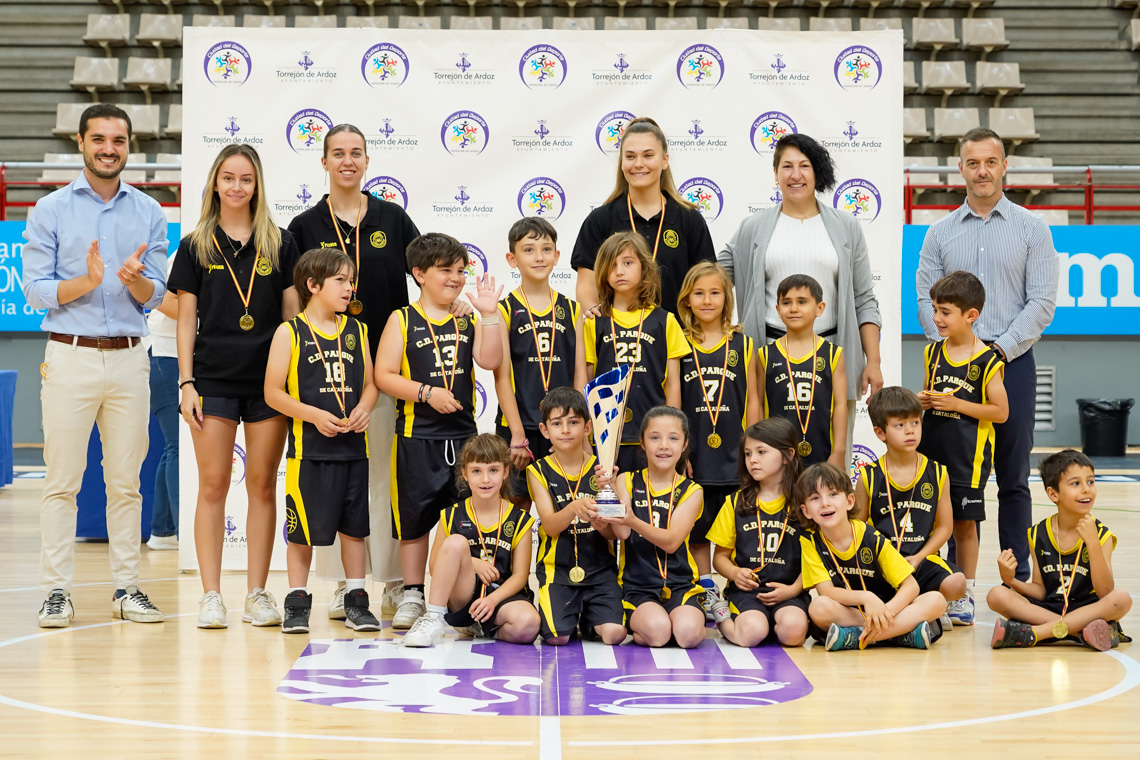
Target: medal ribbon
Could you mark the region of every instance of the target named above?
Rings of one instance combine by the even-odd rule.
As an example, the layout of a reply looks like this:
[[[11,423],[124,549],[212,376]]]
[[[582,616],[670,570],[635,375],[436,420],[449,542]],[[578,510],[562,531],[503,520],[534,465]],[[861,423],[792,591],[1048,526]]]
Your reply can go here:
[[[818,355],[819,341],[813,334],[813,349],[810,369],[811,381],[811,388],[808,405],[806,421],[802,419],[796,386],[792,369],[792,360],[786,333],[784,339],[785,356],[788,363],[789,384],[796,410],[797,420],[802,432],[803,440],[805,440],[814,406],[814,395],[816,375],[816,367]]]
[[[217,239],[216,234],[211,236],[223,261],[232,278],[245,310],[245,314],[248,315],[251,299],[253,286],[257,273],[256,269],[260,259],[260,241],[257,247],[255,259],[250,278],[249,285],[245,294],[243,294],[235,272],[228,260]]]
[[[666,203],[663,194],[661,200],[661,218],[654,243],[652,259],[655,263],[661,237],[661,233],[663,228]],[[634,232],[638,231],[636,227],[635,220],[630,194],[627,191],[627,207],[631,224],[631,227]]]
[[[433,349],[437,363],[440,367],[445,389],[450,392],[453,387],[457,370],[457,361],[453,366],[450,381],[447,373],[446,366],[441,354],[431,320],[427,315],[423,308],[422,301],[420,301],[420,310],[425,319],[433,345]],[[455,315],[451,314],[449,317],[455,329],[454,354],[457,358],[459,340],[459,329]]]
[[[761,501],[758,495],[756,498],[757,520],[757,533],[759,542],[760,558],[760,566],[754,570],[754,574],[759,575],[770,561],[765,559],[764,537],[762,525],[762,518],[765,513],[761,510]],[[790,512],[785,506],[785,514],[777,545],[773,552],[773,557],[777,556],[780,548],[784,539],[786,530],[788,526]]]
[[[338,394],[335,382],[330,385],[346,422],[348,417],[346,406],[347,399],[345,381],[347,373],[343,365],[342,333],[344,328],[337,324],[337,342],[338,360],[342,366],[340,390]],[[308,327],[317,350],[317,354],[330,377],[334,375],[329,368],[329,362],[325,361],[324,353],[312,324],[302,315],[304,322]],[[347,327],[347,319],[344,326]]]
[[[820,531],[820,536],[823,540],[832,561],[840,578],[843,582],[847,590],[854,591],[851,585],[848,581],[838,561],[835,556],[836,551],[824,535]],[[864,578],[861,572],[861,564],[859,558],[859,547],[856,539],[854,523],[852,521],[851,526],[853,553],[856,565],[857,572],[863,592],[867,591]],[[865,621],[866,615],[862,605],[858,605],[858,608]]]
[[[715,413],[704,382],[702,369],[698,357],[698,351],[696,345],[691,345],[693,359],[698,373],[698,379],[712,424],[712,432],[715,434],[723,397],[727,380],[726,374],[730,349],[731,335],[726,333],[725,340],[725,352],[720,383],[720,388],[717,400]]]
[[[354,244],[355,262],[355,274],[352,291],[354,300],[355,299],[360,277],[360,222],[362,217],[363,209],[358,201],[358,211],[355,229],[355,240]],[[328,203],[329,214],[342,251],[345,251],[346,245],[344,237],[342,236],[340,226],[334,214],[332,207],[331,198]]]
[[[663,587],[667,587],[667,564],[670,554],[666,553],[663,561],[660,554],[661,549],[654,544],[654,558],[663,582]],[[677,475],[674,473],[670,488],[670,497],[665,529],[669,530],[676,495]],[[647,502],[650,520],[652,525],[653,500],[652,487],[648,473],[648,468],[642,472],[646,484]]]
[[[544,392],[549,391],[549,387],[553,368],[553,357],[555,338],[555,320],[556,296],[552,288],[550,292],[550,311],[551,325],[549,347],[547,361],[544,363],[533,312],[523,289],[520,287],[518,293],[527,312],[530,323],[535,344]]]
[[[486,561],[486,551],[484,541],[484,533],[486,532],[479,521],[477,510],[468,498],[467,503],[470,513],[479,533],[479,539],[480,559]],[[496,531],[496,535],[493,552],[489,563],[494,567],[498,551],[504,517],[503,514],[503,506],[504,500],[500,498],[498,509],[498,525]],[[480,594],[480,598],[485,597],[488,589],[487,584],[480,584],[484,586]]]
[[[1058,561],[1058,576],[1061,587],[1063,598],[1063,608],[1061,614],[1062,621],[1069,607],[1072,582],[1074,582],[1077,567],[1081,557],[1081,552],[1084,547],[1084,543],[1083,539],[1079,539],[1075,551],[1072,570],[1070,574],[1068,586],[1064,582],[1064,576],[1060,559],[1060,550],[1058,549],[1059,560]]]
[[[936,375],[940,361],[945,352],[946,341],[942,341],[939,345],[938,351],[935,357],[935,361],[929,377],[929,385],[924,389],[928,394],[939,395],[947,395],[952,396],[956,394],[960,387],[956,385],[952,391],[935,391],[934,386]],[[971,360],[976,353],[977,345],[977,338],[975,334],[971,352]]]
[[[572,501],[577,500],[582,478],[586,471],[589,461],[587,457],[583,456],[583,464],[572,487],[571,488],[568,472],[561,463],[556,453],[552,451],[551,455],[562,474],[566,482]],[[575,516],[570,525],[571,534],[573,542],[574,560],[574,567],[580,567],[578,560],[578,544],[576,531],[573,530],[573,525],[579,523],[579,519]]]
[[[896,547],[901,553],[902,539],[898,529],[898,523],[896,523],[891,482],[886,460],[885,454],[881,461],[884,474],[890,514]],[[921,469],[916,467],[915,479],[910,490],[907,500],[908,505],[902,521],[905,526],[913,503],[913,495],[916,487],[921,476]],[[921,464],[921,455],[918,463]]]

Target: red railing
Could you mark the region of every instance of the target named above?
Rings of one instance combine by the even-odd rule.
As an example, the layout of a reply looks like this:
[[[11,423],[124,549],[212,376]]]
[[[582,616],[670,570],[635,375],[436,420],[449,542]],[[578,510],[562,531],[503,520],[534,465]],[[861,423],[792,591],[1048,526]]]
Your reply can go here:
[[[24,180],[14,181],[8,179],[8,169],[83,169],[83,164],[34,162],[0,162],[0,221],[7,220],[8,208],[26,208],[33,207],[37,201],[15,201],[8,199],[9,189],[24,187],[45,189],[45,193],[68,184],[72,180]],[[179,198],[181,185],[179,182],[147,182],[130,183],[133,187],[144,188],[163,188],[172,190]],[[151,171],[156,170],[181,170],[181,166],[176,164],[165,164],[152,163],[130,165],[130,169]],[[159,203],[165,207],[179,207],[179,202]]]
[[[1140,184],[1109,184],[1094,180],[1094,172],[1104,174],[1140,174],[1140,166],[1021,166],[1008,169],[1003,185],[1005,189],[1014,191],[1077,192],[1082,193],[1083,201],[1078,204],[1035,204],[1027,201],[1024,207],[1035,210],[1077,211],[1083,214],[1085,225],[1095,224],[1096,212],[1140,212],[1140,204],[1097,204],[1096,192],[1140,192]],[[965,193],[964,184],[952,186],[944,184],[916,184],[913,180],[924,174],[945,174],[949,177],[959,176],[958,166],[912,166],[904,170],[904,219],[906,224],[911,224],[914,210],[952,210],[960,207],[961,202],[951,205],[917,203],[916,197],[925,191]],[[1081,177],[1083,182],[1040,185],[1032,184],[1017,184],[1016,174],[1035,174],[1072,175]]]

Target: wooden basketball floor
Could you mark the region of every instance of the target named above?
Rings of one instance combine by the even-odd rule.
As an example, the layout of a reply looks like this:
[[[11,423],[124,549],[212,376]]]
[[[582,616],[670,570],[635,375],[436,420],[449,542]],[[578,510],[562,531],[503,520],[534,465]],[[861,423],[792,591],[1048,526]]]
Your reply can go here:
[[[980,603],[978,625],[954,630],[927,652],[892,649],[827,653],[818,648],[741,650],[712,640],[694,652],[650,652],[634,647],[519,648],[458,641],[436,649],[427,661],[409,660],[389,641],[394,633],[356,635],[323,615],[331,586],[316,580],[312,635],[286,637],[276,628],[255,629],[240,622],[245,577],[226,575],[223,590],[230,608],[228,631],[197,630],[198,577],[175,572],[175,552],[142,551],[143,588],[168,616],[164,625],[142,625],[111,620],[106,545],[79,544],[74,625],[56,633],[37,629],[38,511],[42,480],[19,480],[0,491],[0,687],[0,757],[271,758],[329,758],[364,753],[412,753],[416,758],[787,757],[899,758],[1001,756],[1052,758],[1135,756],[1140,740],[1140,664],[1131,644],[1104,655],[1071,645],[993,652],[988,646],[994,615]],[[1140,596],[1140,483],[1111,483],[1100,480],[1097,515],[1121,538],[1114,560],[1117,584]],[[996,522],[984,528],[979,597],[996,581]],[[1035,521],[1049,514],[1042,486],[1034,482]],[[269,586],[280,602],[286,586],[284,573],[273,573]],[[1134,636],[1140,629],[1140,616],[1134,612],[1123,625]],[[413,693],[427,695],[418,706],[398,705]],[[311,642],[309,666],[297,662]]]

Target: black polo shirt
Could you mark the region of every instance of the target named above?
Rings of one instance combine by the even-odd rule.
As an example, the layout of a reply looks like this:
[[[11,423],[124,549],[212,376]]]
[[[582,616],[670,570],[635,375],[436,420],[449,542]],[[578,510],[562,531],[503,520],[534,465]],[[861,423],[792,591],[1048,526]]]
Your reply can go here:
[[[356,297],[363,306],[362,312],[354,317],[367,325],[372,358],[374,362],[378,343],[391,312],[410,304],[406,276],[409,271],[405,254],[407,245],[421,233],[401,206],[377,198],[369,193],[364,193],[369,200],[360,231],[360,272]],[[293,219],[288,226],[302,252],[315,248],[341,246],[329,212],[327,193],[319,202]],[[343,225],[341,230],[347,254],[355,260],[355,230],[345,237]]]
[[[281,229],[282,243],[278,253],[278,266],[265,273],[255,274],[248,312],[255,322],[251,330],[243,331],[238,322],[246,312],[242,300],[257,260],[257,245],[253,237],[234,254],[231,248],[239,246],[218,227],[215,234],[243,290],[240,297],[229,271],[220,261],[206,269],[202,268],[187,236],[181,240],[168,280],[168,290],[194,294],[197,298],[198,331],[195,339],[193,366],[196,388],[201,396],[245,397],[262,395],[266,367],[273,335],[282,321],[283,292],[293,286],[293,270],[300,256],[293,235]]]
[[[666,194],[664,225],[661,230],[661,240],[657,246],[657,259],[662,285],[661,306],[676,315],[678,295],[688,270],[701,260],[715,261],[715,250],[705,220],[697,209],[686,209]],[[598,248],[612,233],[631,230],[627,197],[623,196],[593,210],[585,219],[576,240],[571,259],[571,267],[576,270],[583,268],[594,270]],[[649,219],[643,219],[635,210],[636,228],[645,238],[652,253],[661,218],[661,211]]]

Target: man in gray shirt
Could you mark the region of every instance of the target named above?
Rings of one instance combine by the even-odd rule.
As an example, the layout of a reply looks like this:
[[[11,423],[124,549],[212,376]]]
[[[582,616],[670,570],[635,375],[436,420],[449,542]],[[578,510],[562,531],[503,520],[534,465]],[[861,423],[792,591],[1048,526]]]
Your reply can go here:
[[[977,336],[993,346],[1006,362],[1004,381],[1009,400],[1009,419],[995,426],[994,466],[999,490],[999,536],[1001,547],[1012,549],[1018,560],[1017,578],[1028,581],[1030,572],[1027,531],[1031,523],[1031,497],[1028,485],[1035,416],[1036,370],[1032,348],[1054,316],[1059,270],[1050,230],[1040,218],[1007,199],[1001,189],[1007,161],[1001,138],[991,130],[978,127],[966,133],[961,143],[959,169],[966,183],[967,197],[963,205],[930,227],[924,241],[916,277],[920,321],[928,339],[939,340],[928,290],[943,276],[959,269],[977,275],[986,289],[985,306],[974,327]]]

